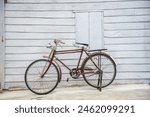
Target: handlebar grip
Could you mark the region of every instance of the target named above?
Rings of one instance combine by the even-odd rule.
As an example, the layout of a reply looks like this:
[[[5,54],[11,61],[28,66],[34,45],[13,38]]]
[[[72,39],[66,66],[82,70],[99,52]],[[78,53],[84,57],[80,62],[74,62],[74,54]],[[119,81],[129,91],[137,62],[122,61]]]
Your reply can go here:
[[[65,44],[65,42],[61,41],[60,42],[61,44]]]
[[[60,44],[64,44],[66,43],[59,39],[54,39],[54,43],[57,44],[62,43]]]

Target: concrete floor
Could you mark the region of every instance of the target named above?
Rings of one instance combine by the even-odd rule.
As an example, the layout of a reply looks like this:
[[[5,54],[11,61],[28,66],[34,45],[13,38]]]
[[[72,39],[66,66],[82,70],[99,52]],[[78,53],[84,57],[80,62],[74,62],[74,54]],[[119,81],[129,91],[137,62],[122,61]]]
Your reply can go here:
[[[0,96],[0,100],[115,100],[150,100],[150,85],[146,84],[132,84],[128,85],[111,85],[103,89],[101,93],[97,90],[89,86],[85,86],[75,87],[76,86],[70,87],[59,87],[49,94],[45,95],[38,95],[34,94],[28,90],[7,91],[1,91]]]

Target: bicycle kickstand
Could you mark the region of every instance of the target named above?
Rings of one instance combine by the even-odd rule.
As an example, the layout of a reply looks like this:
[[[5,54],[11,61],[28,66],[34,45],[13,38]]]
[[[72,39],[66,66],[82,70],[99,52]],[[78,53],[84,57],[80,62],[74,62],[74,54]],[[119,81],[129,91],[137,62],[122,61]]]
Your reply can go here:
[[[99,80],[98,78],[98,88],[97,88],[101,93],[102,89],[102,76]]]
[[[98,88],[98,89],[101,93],[102,89],[101,84]]]

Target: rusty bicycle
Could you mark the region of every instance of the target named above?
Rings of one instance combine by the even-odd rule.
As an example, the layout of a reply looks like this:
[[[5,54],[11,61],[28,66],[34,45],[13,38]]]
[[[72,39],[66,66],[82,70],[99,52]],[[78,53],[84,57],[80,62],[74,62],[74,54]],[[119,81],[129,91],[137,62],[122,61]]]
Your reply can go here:
[[[91,50],[87,50],[88,44],[80,43],[76,43],[77,45],[81,45],[81,48],[69,50],[62,50],[58,51],[57,49],[58,45],[62,44],[66,44],[59,39],[55,39],[54,41],[54,45],[52,46],[51,44],[47,47],[52,49],[51,50],[49,54],[49,56],[43,56],[46,58],[36,60],[31,63],[27,68],[25,72],[25,83],[28,89],[34,93],[40,95],[48,94],[49,93],[53,91],[61,80],[62,76],[62,72],[61,68],[59,64],[61,64],[66,68],[68,69],[71,77],[75,79],[79,78],[79,76],[82,76],[87,84],[91,86],[100,90],[105,87],[109,85],[114,81],[116,74],[116,64],[114,60],[110,55],[103,51],[107,49]],[[80,55],[78,59],[78,62],[75,68],[71,68],[67,65],[60,59],[56,56],[59,54],[73,54],[75,53],[79,53]],[[81,63],[81,58],[83,57],[83,52],[87,56]]]

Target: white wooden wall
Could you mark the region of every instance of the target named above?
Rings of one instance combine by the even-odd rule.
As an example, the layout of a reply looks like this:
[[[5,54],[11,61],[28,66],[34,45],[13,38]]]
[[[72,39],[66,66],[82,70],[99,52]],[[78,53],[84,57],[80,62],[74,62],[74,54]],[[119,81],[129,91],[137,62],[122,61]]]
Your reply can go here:
[[[4,57],[5,52],[4,48],[5,44],[4,43],[4,0],[0,0],[0,89],[3,88],[4,88],[4,60],[5,62]]]
[[[65,42],[70,44],[75,41],[75,16],[73,11],[88,10],[99,10],[104,11],[104,34],[105,46],[108,50],[108,51],[114,58],[118,64],[117,68],[118,72],[115,82],[126,83],[126,82],[131,83],[133,82],[138,83],[150,83],[150,0],[85,0],[7,0],[8,2],[5,6],[5,34],[6,38],[5,63],[5,87],[17,87],[23,84],[24,86],[24,75],[25,69],[31,61],[41,57],[49,51],[44,46],[54,38],[62,38]],[[65,48],[71,48],[68,44]]]

